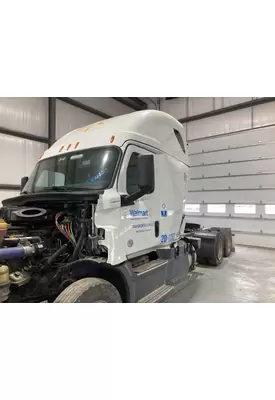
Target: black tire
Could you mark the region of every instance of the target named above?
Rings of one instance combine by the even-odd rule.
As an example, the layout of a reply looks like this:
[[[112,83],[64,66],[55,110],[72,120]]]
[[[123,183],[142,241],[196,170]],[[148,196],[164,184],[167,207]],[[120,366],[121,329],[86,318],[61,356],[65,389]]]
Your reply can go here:
[[[193,245],[191,248],[191,254],[192,262],[189,268],[189,271],[194,271],[196,267],[197,259],[197,254],[195,249]]]
[[[197,262],[198,260],[198,264],[203,265],[207,265],[208,264],[206,259],[202,257],[198,257]]]
[[[223,237],[223,253],[224,257],[228,257],[231,255],[232,247],[232,237],[231,228],[212,227],[211,226],[211,231],[218,231],[222,233]]]
[[[215,266],[219,266],[223,259],[223,234],[219,231],[202,231],[195,234],[195,237],[201,238],[201,247],[197,250],[198,262],[201,264],[209,264]]]
[[[235,243],[233,242],[235,242],[233,238],[235,237],[235,234],[231,234],[231,238],[232,242],[231,252],[235,252],[236,251],[235,248]]]
[[[208,259],[209,264],[213,266],[219,266],[223,260],[223,253],[224,243],[223,236],[221,232],[217,232],[217,234],[213,245],[214,245],[214,256],[215,257]]]
[[[117,289],[110,283],[102,279],[96,278],[84,278],[69,285],[66,289],[61,292],[54,302],[57,303],[117,303],[121,303],[122,301],[121,297]]]
[[[232,247],[232,238],[231,234],[228,234],[225,239],[224,246],[224,257],[229,257],[231,255]]]

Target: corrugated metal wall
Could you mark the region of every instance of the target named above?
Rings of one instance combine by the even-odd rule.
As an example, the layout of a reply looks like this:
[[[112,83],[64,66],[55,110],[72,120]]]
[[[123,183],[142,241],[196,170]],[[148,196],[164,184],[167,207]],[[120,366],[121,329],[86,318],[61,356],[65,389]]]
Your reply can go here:
[[[60,100],[57,100],[56,105],[56,137],[59,138],[70,131],[80,127],[94,123],[103,119],[102,117],[96,115],[66,103]],[[74,100],[100,111],[108,114],[111,116],[115,116],[124,114],[135,111],[134,110],[121,104],[115,100],[111,98],[71,98]]]
[[[236,232],[236,242],[251,245],[271,247],[275,247],[275,101],[259,105],[185,123],[186,124],[191,166],[189,191],[187,200],[186,213],[190,222],[198,222],[205,226],[229,226]],[[253,98],[185,98],[165,101],[161,101],[162,109],[169,112],[178,118],[197,115],[223,107],[245,102]]]
[[[19,190],[15,188],[20,184],[21,177],[25,175],[29,175],[34,165],[39,157],[47,146],[47,144],[33,140],[12,136],[12,131],[20,132],[30,135],[34,135],[46,139],[48,134],[48,121],[47,98],[0,98],[0,203],[5,198],[13,196],[19,193]]]

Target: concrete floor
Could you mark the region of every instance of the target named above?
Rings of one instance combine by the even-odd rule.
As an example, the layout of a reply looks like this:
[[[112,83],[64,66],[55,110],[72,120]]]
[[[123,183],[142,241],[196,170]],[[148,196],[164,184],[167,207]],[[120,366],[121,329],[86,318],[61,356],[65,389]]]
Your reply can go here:
[[[275,302],[275,250],[262,249],[240,246],[236,246],[236,251],[218,267],[200,266],[196,268],[196,277],[187,287],[170,298],[167,302],[186,303],[186,302],[197,303],[225,303],[248,302]]]

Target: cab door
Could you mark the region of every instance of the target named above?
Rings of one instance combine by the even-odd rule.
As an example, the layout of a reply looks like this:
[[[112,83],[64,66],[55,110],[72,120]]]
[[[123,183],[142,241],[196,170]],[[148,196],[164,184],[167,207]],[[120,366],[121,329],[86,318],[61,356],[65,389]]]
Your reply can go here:
[[[156,212],[156,207],[153,206],[156,202],[157,198],[156,186],[152,193],[143,196],[135,201],[130,205],[124,205],[122,200],[121,215],[121,231],[120,233],[123,237],[126,253],[128,256],[145,253],[150,249],[156,246],[159,242],[159,213]],[[125,154],[118,180],[118,191],[122,196],[133,194],[139,190],[138,183],[138,171],[137,164],[139,155],[153,154],[151,152],[141,147],[134,145],[128,145]]]

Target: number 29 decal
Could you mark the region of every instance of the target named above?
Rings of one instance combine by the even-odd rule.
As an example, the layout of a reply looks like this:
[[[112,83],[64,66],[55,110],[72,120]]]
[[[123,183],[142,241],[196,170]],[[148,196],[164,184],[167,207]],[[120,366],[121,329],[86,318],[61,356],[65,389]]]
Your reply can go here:
[[[167,235],[168,234],[165,234],[161,235],[161,243],[165,243],[170,242],[174,240],[175,240],[175,233],[171,233]]]

